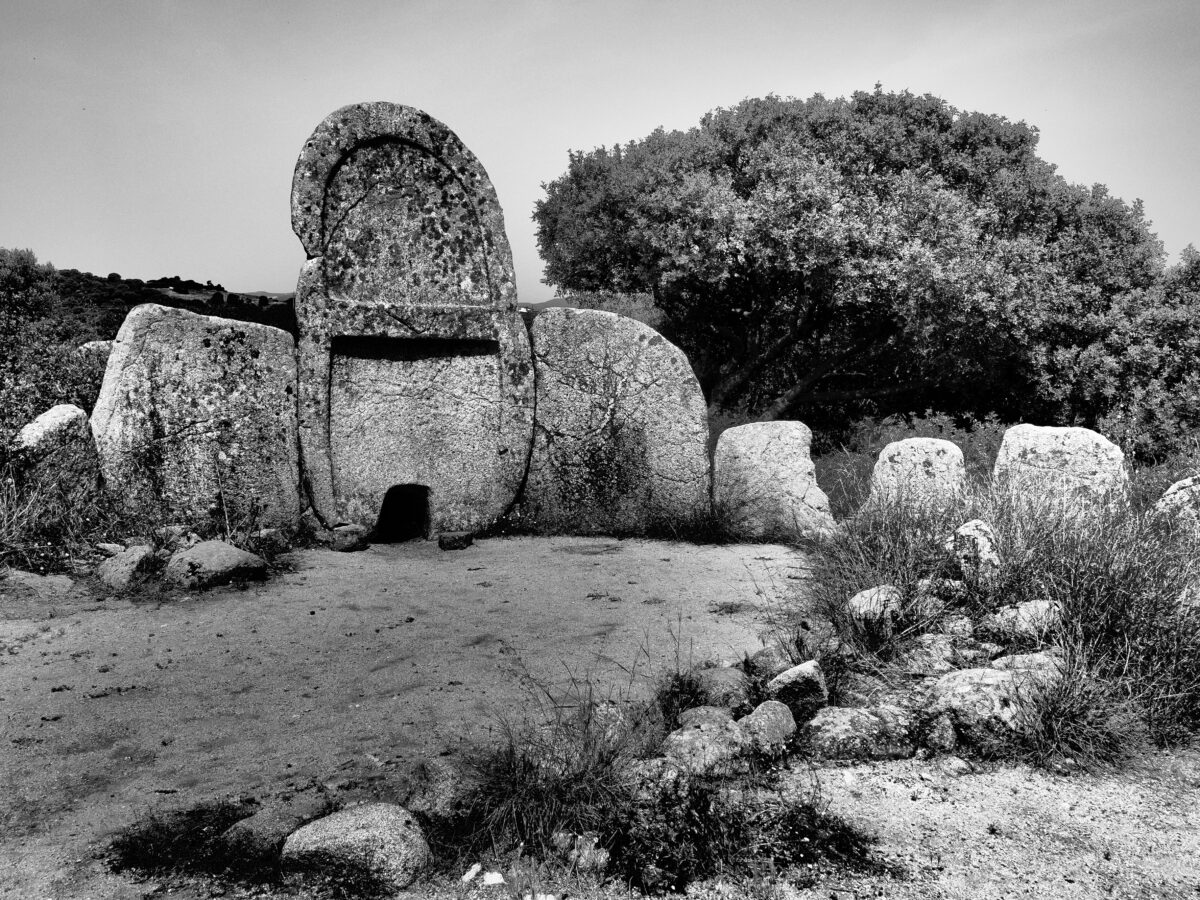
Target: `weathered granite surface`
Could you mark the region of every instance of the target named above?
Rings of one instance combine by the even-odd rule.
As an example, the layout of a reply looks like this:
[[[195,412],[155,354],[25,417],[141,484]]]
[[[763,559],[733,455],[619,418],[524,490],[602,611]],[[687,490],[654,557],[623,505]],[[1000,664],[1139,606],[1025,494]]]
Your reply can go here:
[[[888,443],[880,453],[873,470],[868,506],[890,503],[934,511],[948,508],[965,493],[966,475],[962,450],[953,443],[943,439],[916,437]]]
[[[380,102],[344,106],[322,121],[303,148],[293,178],[292,222],[309,258],[301,272],[295,304],[299,333],[300,437],[313,507],[326,526],[346,522],[374,527],[389,487],[408,484],[428,486],[429,531],[474,530],[487,526],[514,503],[532,441],[533,380],[528,339],[516,309],[512,261],[499,204],[484,168],[445,125],[412,107]]]
[[[555,308],[539,314],[531,331],[536,375],[536,427],[525,492],[524,514],[532,525],[547,531],[578,533],[638,532],[654,525],[685,524],[706,512],[709,506],[708,426],[705,400],[685,354],[646,325],[609,312]]]
[[[300,481],[296,421],[296,368],[292,338],[285,332],[268,326],[212,317],[148,303],[131,310],[118,334],[90,422],[107,488],[135,509],[167,515],[178,521],[195,522],[215,516],[233,523],[256,522],[261,526],[295,526],[300,516]]]
[[[994,483],[1027,504],[1046,506],[1124,499],[1128,490],[1128,476],[1124,464],[1124,455],[1120,448],[1099,433],[1085,428],[1040,426],[1021,424],[1006,430],[993,471]]]
[[[789,539],[826,534],[835,527],[827,497],[817,484],[814,464],[810,456],[811,431],[804,423],[793,421],[776,421],[747,424],[728,429],[719,436],[714,457],[713,505],[732,533],[746,540]]]

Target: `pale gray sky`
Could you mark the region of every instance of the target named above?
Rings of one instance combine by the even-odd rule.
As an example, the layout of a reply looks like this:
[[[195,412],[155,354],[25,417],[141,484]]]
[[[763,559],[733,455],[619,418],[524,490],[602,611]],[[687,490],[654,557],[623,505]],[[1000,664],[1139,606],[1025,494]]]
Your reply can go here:
[[[1194,0],[996,0],[844,0],[838,3],[779,0],[435,2],[275,0],[0,0],[0,247],[28,247],[57,266],[144,278],[172,275],[223,282],[231,290],[292,291],[303,254],[289,224],[289,182],[298,151],[315,125],[338,106],[365,100],[389,100],[421,107],[453,128],[489,170],[504,208],[522,302],[547,299],[530,218],[541,185],[565,171],[568,151],[640,138],[657,126],[686,129],[708,110],[772,92],[784,96],[842,96],[875,85],[938,95],[960,108],[996,113],[1040,127],[1040,153],[1073,182],[1101,182],[1127,201],[1139,196],[1173,260],[1186,243],[1200,243],[1200,4]]]

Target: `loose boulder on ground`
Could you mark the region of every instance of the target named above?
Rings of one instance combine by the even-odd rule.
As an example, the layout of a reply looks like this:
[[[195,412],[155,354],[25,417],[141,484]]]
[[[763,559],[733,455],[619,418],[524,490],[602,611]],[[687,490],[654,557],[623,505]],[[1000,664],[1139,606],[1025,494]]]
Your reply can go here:
[[[698,775],[730,773],[742,767],[744,755],[751,745],[751,739],[734,720],[717,723],[698,723],[679,728],[667,735],[662,744],[662,755],[683,770]]]
[[[962,451],[952,442],[940,439],[917,437],[889,443],[880,453],[873,471],[868,506],[900,505],[914,509],[940,511],[953,505],[965,493],[966,477]]]
[[[289,835],[282,846],[281,863],[286,872],[313,872],[332,875],[354,876],[383,892],[401,891],[412,883],[433,861],[430,849],[418,824],[410,812],[395,804],[374,803],[347,808],[311,822]]]
[[[704,397],[688,360],[680,350],[644,324],[603,311],[556,308],[538,314],[531,330],[536,386],[535,434],[525,490],[524,516],[538,529],[554,532],[585,533],[638,532],[647,528],[689,524],[704,518],[709,507],[708,423]]]
[[[944,548],[952,557],[962,577],[978,584],[985,584],[991,581],[999,571],[1001,563],[994,531],[985,521],[974,519],[958,527],[945,541]]]
[[[1021,504],[1049,511],[1073,510],[1084,504],[1125,499],[1129,487],[1123,451],[1113,443],[1095,431],[1078,427],[1052,427],[1021,424],[1006,430],[993,471],[994,483]]]
[[[1013,605],[1003,607],[986,617],[980,624],[985,628],[1008,637],[1040,640],[1045,638],[1058,627],[1062,618],[1062,608],[1060,602],[1044,600],[1032,600]]]
[[[235,580],[261,579],[267,575],[267,563],[260,557],[219,540],[209,540],[175,552],[171,557],[166,567],[164,578],[169,582],[188,589],[198,589],[227,584]]]
[[[220,836],[219,843],[234,857],[249,862],[274,863],[286,838],[303,825],[329,811],[329,800],[321,791],[307,790],[289,796],[268,800],[252,815],[235,823]]]
[[[132,310],[119,331],[90,422],[108,489],[139,514],[164,515],[175,521],[287,527],[296,525],[300,511],[300,480],[296,412],[296,368],[293,339],[286,332],[268,326],[207,316],[147,303]]]
[[[730,667],[712,667],[693,670],[692,674],[705,697],[708,705],[728,708],[735,711],[750,708],[750,699],[751,683],[749,677],[741,669]]]
[[[1029,704],[1036,694],[1053,684],[1054,676],[1045,674],[1031,675],[1029,670],[988,668],[961,669],[943,676],[932,685],[927,711],[932,716],[947,715],[961,733],[1004,730],[1016,731],[1025,723],[1029,714]]]
[[[895,618],[900,614],[903,603],[903,594],[896,586],[884,585],[866,589],[857,593],[847,601],[847,608],[854,625],[865,630],[876,630],[883,634],[891,634]]]
[[[914,751],[908,718],[899,708],[889,707],[881,714],[879,709],[839,707],[825,707],[803,728],[803,738],[815,757],[826,759],[863,760],[901,759],[911,756]]]
[[[769,698],[785,704],[798,722],[806,721],[814,715],[817,710],[828,702],[829,694],[820,664],[815,659],[792,667],[770,680],[766,686],[766,692]]]
[[[755,540],[774,539],[791,540],[806,536],[820,536],[830,533],[835,526],[827,496],[818,486],[810,453],[812,437],[810,429],[800,421],[778,421],[748,424],[728,429],[719,436],[714,457],[713,503],[728,529],[742,539]]]
[[[785,704],[778,701],[769,700],[760,704],[748,715],[736,721],[749,739],[751,747],[755,752],[762,756],[774,757],[783,755],[797,731],[797,726],[793,714]]]
[[[123,550],[100,564],[96,573],[101,582],[113,591],[124,591],[132,586],[137,577],[150,571],[159,563],[152,547],[145,545],[137,545]]]

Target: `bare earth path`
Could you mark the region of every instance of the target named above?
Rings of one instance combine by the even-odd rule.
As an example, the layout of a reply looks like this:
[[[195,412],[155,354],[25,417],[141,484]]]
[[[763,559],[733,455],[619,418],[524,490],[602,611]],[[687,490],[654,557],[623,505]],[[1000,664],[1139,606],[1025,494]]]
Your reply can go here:
[[[133,605],[79,594],[41,605],[11,587],[0,604],[0,676],[0,895],[16,897],[140,897],[146,891],[105,874],[90,858],[95,841],[170,799],[188,803],[236,792],[266,793],[310,780],[352,787],[402,771],[414,760],[464,739],[486,738],[501,718],[521,719],[537,683],[564,690],[576,673],[618,690],[630,685],[630,671],[650,676],[682,658],[732,658],[755,647],[791,577],[803,578],[803,558],[780,546],[701,547],[674,543],[571,538],[483,540],[467,550],[447,553],[426,542],[376,547],[355,555],[315,551],[295,555],[295,570],[265,584]]]
[[[662,542],[570,538],[485,540],[462,552],[444,553],[425,543],[377,547],[360,554],[297,553],[293,570],[263,585],[129,603],[78,590],[40,601],[11,582],[0,585],[0,896],[17,898],[142,898],[155,888],[108,874],[93,856],[105,837],[162,804],[187,805],[235,792],[264,795],[317,780],[347,794],[387,788],[412,761],[462,740],[485,738],[502,718],[520,719],[541,684],[564,690],[579,675],[619,691],[674,664],[676,657],[734,659],[779,617],[808,568],[803,556],[779,546],[704,547]],[[818,774],[833,810],[878,836],[880,854],[902,870],[902,876],[837,876],[798,897],[826,898],[1200,898],[1200,753],[1155,754],[1133,772],[1107,777],[1057,777],[1014,766],[953,778],[934,761],[824,768]]]

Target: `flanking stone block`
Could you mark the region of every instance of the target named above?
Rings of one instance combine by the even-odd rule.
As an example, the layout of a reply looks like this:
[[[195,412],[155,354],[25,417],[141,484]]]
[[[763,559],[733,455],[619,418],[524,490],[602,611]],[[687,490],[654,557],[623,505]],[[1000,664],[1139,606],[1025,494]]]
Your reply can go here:
[[[916,437],[888,443],[880,453],[873,471],[870,494],[867,505],[899,504],[910,508],[937,511],[947,509],[964,495],[966,484],[966,475],[962,450],[950,441],[932,438]]]
[[[835,527],[828,498],[817,485],[814,465],[810,455],[812,436],[808,426],[794,420],[748,424],[728,429],[721,434],[715,450],[713,500],[715,509],[732,533],[746,540],[789,539],[828,533]]]
[[[99,484],[99,460],[87,413],[79,407],[69,404],[59,404],[44,412],[20,430],[13,441],[14,456],[22,483],[30,486],[37,484],[68,486],[81,496],[95,492]]]
[[[216,516],[223,523],[291,527],[298,522],[300,511],[300,479],[296,421],[296,368],[292,336],[273,327],[201,315],[148,303],[131,310],[118,334],[90,422],[107,488],[134,509],[193,523]]]
[[[522,512],[535,527],[548,532],[587,533],[639,532],[654,526],[690,523],[709,510],[708,413],[699,384],[684,353],[643,323],[603,311],[554,308],[538,314],[531,331],[536,383],[536,425]]]
[[[993,471],[993,478],[997,487],[1012,494],[1022,504],[1049,509],[1124,500],[1128,490],[1128,476],[1124,464],[1124,454],[1115,444],[1096,432],[1086,428],[1038,426],[1023,423],[1006,430]]]

